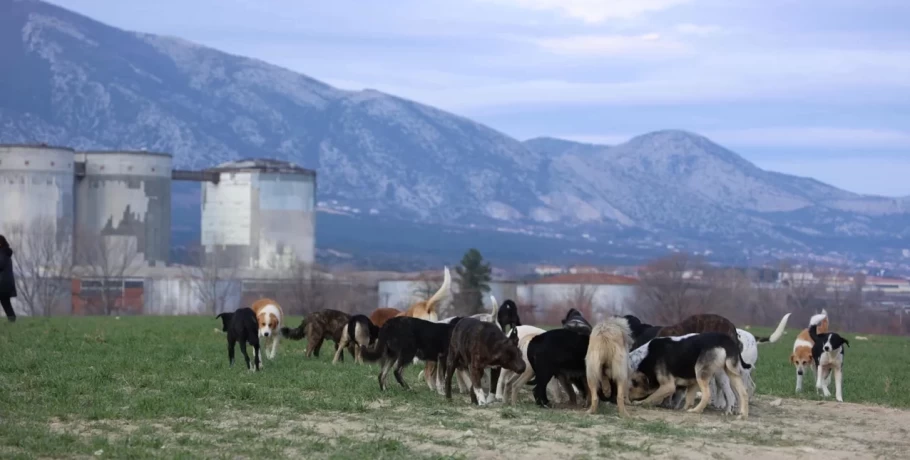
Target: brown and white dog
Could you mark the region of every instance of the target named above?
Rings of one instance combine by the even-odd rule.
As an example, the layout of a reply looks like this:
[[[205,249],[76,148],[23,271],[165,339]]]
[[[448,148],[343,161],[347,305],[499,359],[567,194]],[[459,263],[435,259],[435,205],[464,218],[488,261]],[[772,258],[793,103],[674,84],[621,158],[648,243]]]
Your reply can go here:
[[[803,376],[807,370],[812,370],[813,374],[817,373],[812,351],[814,344],[807,327],[799,333],[794,343],[793,350],[790,357],[790,362],[795,366],[797,374],[796,379],[796,392],[802,391]],[[823,309],[821,313],[817,316],[822,318],[817,326],[817,334],[828,333],[829,324],[826,310]]]
[[[279,304],[274,300],[267,298],[263,298],[254,302],[251,307],[256,316],[258,324],[258,333],[259,337],[264,339],[263,349],[268,349],[267,356],[270,359],[274,359],[277,350],[277,346],[281,336],[279,332],[283,322],[283,313]]]
[[[370,314],[369,319],[371,323],[378,327],[382,327],[388,320],[399,315],[402,311],[392,308],[378,308]]]
[[[397,316],[411,317],[436,322],[438,318],[437,308],[441,300],[448,295],[451,283],[451,276],[448,268],[444,266],[444,279],[443,283],[434,295],[425,301],[419,301],[410,306],[406,311],[398,313]]]

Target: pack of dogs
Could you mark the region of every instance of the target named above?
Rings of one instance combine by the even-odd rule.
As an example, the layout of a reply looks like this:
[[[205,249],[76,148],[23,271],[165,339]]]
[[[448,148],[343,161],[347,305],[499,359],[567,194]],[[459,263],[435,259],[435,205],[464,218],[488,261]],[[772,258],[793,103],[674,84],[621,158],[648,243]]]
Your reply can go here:
[[[428,300],[416,302],[404,311],[383,307],[367,315],[353,315],[330,309],[309,313],[296,329],[285,326],[281,307],[273,299],[260,299],[251,306],[218,315],[227,337],[229,365],[233,366],[238,342],[248,370],[263,370],[261,349],[267,350],[266,357],[274,360],[280,338],[307,340],[306,357],[317,356],[325,339],[335,343],[334,364],[343,361],[346,349],[357,364],[377,363],[379,389],[386,392],[389,372],[403,389],[411,389],[402,372],[409,365],[423,361],[424,367],[419,376],[430,389],[451,400],[454,379],[461,393],[468,393],[473,404],[484,405],[497,401],[516,405],[520,389],[530,385],[535,403],[542,408],[551,408],[553,399],[568,400],[569,405],[585,404],[590,414],[598,413],[600,401],[614,403],[620,416],[629,417],[627,406],[657,405],[701,414],[709,405],[729,415],[737,412],[742,420],[749,416],[749,401],[755,393],[754,374],[760,345],[776,342],[783,336],[790,313],[784,315],[774,332],[768,337],[757,337],[718,314],[695,314],[673,325],[660,326],[644,323],[635,315],[610,316],[593,325],[578,310],[569,309],[560,328],[548,330],[521,323],[518,306],[510,299],[500,304],[491,296],[491,312],[462,317],[437,318],[440,304],[450,294],[451,278],[447,267],[442,285]],[[836,401],[843,401],[843,366],[848,340],[830,329],[826,310],[811,317],[808,326],[796,336],[790,360],[796,370],[796,392],[802,391],[803,376],[810,371],[815,375],[817,391],[830,398],[829,382],[834,377]],[[253,347],[253,360],[247,353],[247,343]]]

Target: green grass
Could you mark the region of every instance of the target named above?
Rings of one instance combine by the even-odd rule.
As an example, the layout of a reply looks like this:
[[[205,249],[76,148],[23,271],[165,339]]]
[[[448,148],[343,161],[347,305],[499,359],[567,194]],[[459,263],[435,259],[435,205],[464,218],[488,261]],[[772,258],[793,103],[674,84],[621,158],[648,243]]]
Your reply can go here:
[[[601,450],[649,452],[651,448],[616,435],[633,431],[655,437],[678,438],[689,430],[663,421],[620,422],[610,404],[595,419],[577,410],[539,410],[527,399],[517,406],[471,409],[463,396],[449,403],[416,380],[421,366],[410,366],[405,375],[413,390],[404,392],[390,376],[391,389],[379,392],[376,366],[354,366],[348,354],[344,364],[331,365],[332,342],[325,343],[319,359],[305,359],[303,342],[282,341],[275,361],[266,360],[264,372],[247,372],[238,349],[236,367],[228,369],[226,342],[217,319],[194,317],[63,317],[46,319],[21,318],[16,324],[0,324],[0,458],[70,457],[155,458],[287,457],[330,458],[462,458],[479,449],[504,449],[539,446],[548,436],[566,444],[575,444],[596,452]],[[910,340],[869,335],[870,341],[857,341],[848,333],[852,346],[847,352],[845,400],[905,408],[910,406],[910,366],[905,365]],[[787,359],[796,331],[791,331],[780,342],[761,346],[756,378],[759,394],[794,397],[794,372]],[[569,438],[572,432],[544,433],[556,426],[592,435],[582,438]],[[819,400],[810,381],[801,397]],[[606,425],[614,432],[592,434]],[[756,436],[755,443],[766,442],[769,435]]]

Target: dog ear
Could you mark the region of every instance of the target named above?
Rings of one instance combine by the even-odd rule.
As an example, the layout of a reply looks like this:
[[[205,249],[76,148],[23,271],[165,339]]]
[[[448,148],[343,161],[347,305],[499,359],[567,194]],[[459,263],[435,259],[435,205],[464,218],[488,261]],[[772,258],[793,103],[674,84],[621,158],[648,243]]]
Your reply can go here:
[[[850,347],[849,341],[845,338],[842,338],[843,342],[848,346],[846,347]]]
[[[795,354],[791,354],[790,356],[790,360],[791,364],[795,365],[797,363],[797,359]]]

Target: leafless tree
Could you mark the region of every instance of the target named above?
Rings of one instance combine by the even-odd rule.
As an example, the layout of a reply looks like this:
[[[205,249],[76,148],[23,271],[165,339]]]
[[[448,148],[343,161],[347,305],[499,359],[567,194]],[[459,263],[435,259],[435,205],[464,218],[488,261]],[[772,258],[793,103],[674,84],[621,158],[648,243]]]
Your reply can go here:
[[[294,314],[304,314],[323,309],[325,301],[325,282],[324,278],[312,264],[294,263],[286,273],[285,280],[289,283],[288,288],[288,294],[290,297],[290,311]]]
[[[241,282],[238,278],[238,271],[236,267],[225,266],[225,260],[221,260],[221,253],[217,251],[206,253],[204,248],[198,248],[192,251],[193,256],[191,264],[183,267],[183,276],[190,281],[196,299],[203,304],[207,312],[214,314],[225,311],[227,302],[232,293],[236,292]]]
[[[639,274],[640,279],[636,291],[634,302],[634,310],[648,322],[655,324],[674,324],[691,315],[702,312],[704,299],[699,293],[703,287],[698,280],[705,267],[701,259],[682,253],[676,253],[648,264]]]
[[[17,248],[13,261],[16,277],[17,299],[29,315],[36,316],[41,315],[50,316],[58,304],[71,302],[72,246],[70,238],[59,238],[52,220],[39,218],[34,220],[26,227],[20,224],[7,225],[4,231],[7,237]]]
[[[141,265],[141,258],[138,252],[135,238],[127,235],[103,235],[89,234],[80,234],[76,257],[79,265],[74,268],[74,274],[83,278],[90,278],[100,282],[101,286],[100,294],[101,308],[104,314],[109,315],[118,309],[117,301],[123,294],[122,286],[123,280],[137,273]]]
[[[563,302],[566,310],[560,313],[564,316],[568,310],[573,308],[580,312],[589,322],[594,322],[598,321],[595,317],[594,299],[597,288],[594,286],[579,284],[564,295]]]

